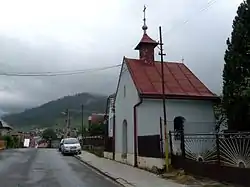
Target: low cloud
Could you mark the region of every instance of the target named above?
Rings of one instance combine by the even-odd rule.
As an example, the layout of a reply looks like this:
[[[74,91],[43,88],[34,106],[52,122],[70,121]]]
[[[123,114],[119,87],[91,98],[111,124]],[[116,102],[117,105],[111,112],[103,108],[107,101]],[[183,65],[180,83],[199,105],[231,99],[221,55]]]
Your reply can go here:
[[[13,7],[9,1],[0,1],[0,48],[0,72],[35,72],[73,70],[96,68],[121,64],[123,56],[138,57],[137,51],[133,50],[142,35],[142,13],[143,3],[135,1],[108,0],[103,4],[95,0],[91,3],[86,1],[56,1],[52,3],[46,0],[39,2],[25,0],[18,4],[18,9],[10,11]],[[147,15],[148,34],[157,41],[159,24],[163,27],[164,48],[167,55],[164,60],[179,61],[184,57],[184,62],[213,92],[220,93],[222,81],[221,77],[224,61],[225,41],[230,35],[232,22],[239,4],[242,0],[236,0],[230,3],[226,0],[217,1],[205,11],[200,11],[212,2],[204,0],[198,2],[194,0],[168,1],[160,0],[157,4],[153,1],[145,0],[148,8]],[[93,92],[101,94],[109,94],[114,92],[118,81],[119,67],[107,70],[86,73],[81,75],[48,77],[20,77],[0,76],[0,109],[4,111],[15,108],[30,107],[67,95],[82,92]]]

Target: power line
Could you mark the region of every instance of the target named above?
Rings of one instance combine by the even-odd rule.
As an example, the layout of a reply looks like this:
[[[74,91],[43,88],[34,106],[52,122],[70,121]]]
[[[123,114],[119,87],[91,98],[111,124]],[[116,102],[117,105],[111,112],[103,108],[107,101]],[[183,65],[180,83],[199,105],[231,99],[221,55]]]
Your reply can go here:
[[[210,8],[211,8],[213,4],[214,4],[219,0],[211,0],[207,2],[206,6],[198,10],[200,11],[197,12],[201,12],[199,13],[206,11]],[[190,22],[191,19],[195,16],[197,16],[195,15],[197,14],[193,15],[193,17],[191,17],[188,19],[184,21],[180,24],[176,26],[173,27],[166,32],[168,33],[174,29],[179,26],[182,26]]]
[[[61,76],[73,75],[82,74],[89,72],[101,71],[113,68],[119,67],[122,65],[120,64],[118,65],[110,66],[99,68],[88,69],[80,70],[71,70],[73,71],[68,70],[52,72],[48,71],[49,72],[0,72],[0,76],[7,76],[30,77],[36,77]],[[206,6],[200,9],[199,12],[207,11],[211,6],[217,2],[217,0],[211,0],[209,1],[208,1]],[[183,23],[179,26],[182,26],[188,23],[192,19],[190,18],[186,20],[182,22]],[[174,29],[176,27],[172,27],[171,29],[167,31],[167,33]]]
[[[98,68],[86,69],[80,70],[66,71],[48,72],[15,72],[0,72],[0,76],[9,76],[30,77],[38,77],[55,76],[62,76],[73,75],[82,74],[86,73],[91,72],[101,71],[114,68],[119,67],[122,65],[120,64],[117,65],[109,66]]]

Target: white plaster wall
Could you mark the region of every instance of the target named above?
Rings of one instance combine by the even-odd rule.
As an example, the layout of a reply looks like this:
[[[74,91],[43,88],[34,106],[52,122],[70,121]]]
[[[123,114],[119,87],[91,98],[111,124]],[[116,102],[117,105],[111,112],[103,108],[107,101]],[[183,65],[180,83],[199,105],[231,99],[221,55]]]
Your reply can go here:
[[[132,165],[133,167],[134,163],[134,154],[130,153],[127,154],[127,158],[123,158],[121,153],[115,153],[115,160],[122,163],[130,165]]]
[[[142,157],[138,156],[138,167],[147,169],[151,169],[150,170],[154,168],[152,167],[155,167],[159,169],[163,169],[165,164],[165,160],[161,158],[144,157]]]
[[[210,101],[187,100],[167,100],[167,120],[171,123],[173,128],[173,121],[176,116],[183,116],[186,120],[184,127],[184,132],[187,133],[209,133],[214,132],[215,120],[213,105],[214,104]]]
[[[185,100],[166,100],[167,127],[167,131],[174,130],[173,119],[178,116],[183,116],[186,120],[184,127],[185,133],[209,133],[214,131],[215,119],[213,108],[213,103],[209,101]],[[160,117],[163,117],[162,100],[154,100],[144,99],[142,104],[138,108],[138,136],[160,134]]]
[[[122,140],[123,136],[122,131],[123,120],[126,119],[127,121],[127,130],[128,132],[127,137],[128,153],[134,153],[134,131],[133,110],[133,106],[140,101],[139,100],[139,99],[137,91],[130,74],[127,68],[127,66],[124,62],[122,69],[121,75],[120,82],[118,86],[118,89],[115,102],[115,112],[116,116],[115,119],[116,127],[115,148],[115,152],[119,154],[120,153],[122,153]],[[124,85],[126,88],[126,94],[124,98],[124,95]]]
[[[111,152],[105,152],[104,150],[104,158],[111,159],[113,159],[113,153]]]
[[[163,168],[165,164],[165,160],[160,158],[143,157],[138,156],[138,167],[141,168],[148,169],[152,169],[154,167],[161,169]],[[121,153],[116,153],[115,155],[116,161],[126,164],[134,166],[134,154],[127,154],[127,158],[126,159],[122,158],[122,157]],[[107,154],[106,157],[107,158],[108,158]]]
[[[213,107],[213,103],[210,101],[186,100],[166,100],[167,125],[167,133],[174,130],[174,126],[173,121],[175,117],[179,116],[183,116],[186,120],[184,127],[184,133],[210,133],[214,132],[215,120],[214,112]],[[148,99],[143,101],[143,102],[138,108],[138,136],[151,135],[160,134],[160,117],[163,117],[162,100],[150,100]],[[195,145],[191,145],[192,152],[193,151],[199,152],[201,149],[212,147],[212,142],[204,146],[201,142],[202,145],[198,146],[194,149]],[[180,150],[180,141],[173,141],[175,151],[176,150]],[[162,132],[163,137],[165,140],[164,131],[164,126]],[[165,150],[165,147],[164,140],[163,145],[163,150]],[[187,142],[187,146],[189,146],[191,142]]]
[[[110,117],[109,116],[108,125],[108,132],[109,130],[108,135],[109,137],[113,137],[113,118],[114,116]]]
[[[109,132],[108,133],[109,137],[113,137],[113,121],[114,113],[112,109],[114,102],[114,98],[111,98],[109,102],[109,107],[108,105],[109,109],[108,107],[109,114],[108,123],[108,130]]]

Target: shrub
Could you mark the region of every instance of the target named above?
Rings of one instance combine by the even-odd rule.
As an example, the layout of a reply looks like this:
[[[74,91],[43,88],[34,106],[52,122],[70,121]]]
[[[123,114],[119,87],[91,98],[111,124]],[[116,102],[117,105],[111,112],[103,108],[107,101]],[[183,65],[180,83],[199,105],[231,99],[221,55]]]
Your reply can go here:
[[[7,150],[9,148],[14,148],[14,144],[15,144],[13,139],[12,136],[8,135],[4,135],[6,136],[3,136],[3,140],[7,141],[6,142],[6,146]]]

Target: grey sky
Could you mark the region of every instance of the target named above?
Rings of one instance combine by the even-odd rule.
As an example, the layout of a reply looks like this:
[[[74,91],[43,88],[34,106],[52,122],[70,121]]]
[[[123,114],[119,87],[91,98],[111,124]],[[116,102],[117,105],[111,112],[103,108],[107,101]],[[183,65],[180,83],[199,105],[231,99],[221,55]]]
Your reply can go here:
[[[224,63],[223,59],[225,47],[225,42],[231,31],[232,20],[236,14],[237,7],[243,0],[217,0],[207,11],[199,12],[202,8],[206,7],[208,2],[213,2],[213,0],[180,0],[176,1],[168,0],[160,0],[156,2],[151,0],[124,0],[90,0],[69,1],[59,0],[43,0],[39,1],[29,0],[0,0],[0,63],[1,71],[13,72],[54,71],[84,69],[113,65],[121,63],[123,56],[137,57],[137,51],[132,50],[142,36],[142,13],[143,5],[147,4],[147,16],[148,34],[157,41],[159,24],[163,27],[164,48],[167,55],[164,60],[179,61],[184,57],[184,63],[213,91],[219,94],[221,87],[221,75]],[[7,110],[11,107],[19,107],[36,105],[62,96],[79,92],[96,92],[107,94],[114,92],[119,72],[119,68],[105,71],[72,76],[54,77],[0,77],[0,109]],[[182,24],[188,19],[188,24]]]

